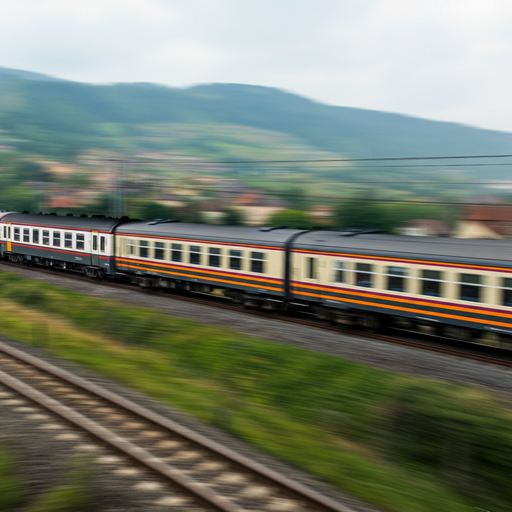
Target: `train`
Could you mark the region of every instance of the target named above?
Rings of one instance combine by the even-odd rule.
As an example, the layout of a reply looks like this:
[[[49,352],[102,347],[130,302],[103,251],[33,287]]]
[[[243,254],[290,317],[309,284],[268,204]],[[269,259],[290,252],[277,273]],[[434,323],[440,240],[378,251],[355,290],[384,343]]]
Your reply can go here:
[[[326,231],[291,229],[284,227],[248,227],[183,223],[170,219],[141,220],[82,215],[35,214],[0,211],[0,257],[19,264],[34,265],[77,271],[95,279],[127,279],[138,286],[172,290],[186,290],[221,295],[241,306],[279,312],[293,309],[332,323],[352,326],[370,331],[382,331],[395,324],[465,341],[474,341],[490,331],[503,347],[512,348],[512,240],[476,240],[390,235],[353,230],[345,231]]]

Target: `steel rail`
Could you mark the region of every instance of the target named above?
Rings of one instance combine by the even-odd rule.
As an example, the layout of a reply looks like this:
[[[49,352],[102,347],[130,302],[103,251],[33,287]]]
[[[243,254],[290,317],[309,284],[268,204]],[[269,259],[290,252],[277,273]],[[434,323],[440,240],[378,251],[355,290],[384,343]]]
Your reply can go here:
[[[294,496],[333,512],[354,512],[353,510],[252,460],[196,432],[118,395],[67,371],[0,341],[0,351],[14,358],[84,390],[175,434],[187,440],[199,445],[239,466],[256,474],[268,482],[278,485]],[[242,509],[224,500],[220,500],[216,494],[206,490],[190,479],[183,476],[176,478],[177,470],[169,470],[169,466],[144,450],[123,439],[93,421],[50,398],[34,389],[18,380],[0,371],[0,381],[11,387],[4,379],[14,379],[17,391],[85,430],[146,466],[195,494],[200,490],[199,497],[224,512],[238,512]]]
[[[0,382],[6,386],[90,434],[101,441],[123,453],[166,479],[170,480],[206,503],[223,512],[242,512],[240,508],[214,493],[170,466],[162,460],[155,457],[145,450],[118,435],[94,421],[55,400],[16,378],[0,370]]]

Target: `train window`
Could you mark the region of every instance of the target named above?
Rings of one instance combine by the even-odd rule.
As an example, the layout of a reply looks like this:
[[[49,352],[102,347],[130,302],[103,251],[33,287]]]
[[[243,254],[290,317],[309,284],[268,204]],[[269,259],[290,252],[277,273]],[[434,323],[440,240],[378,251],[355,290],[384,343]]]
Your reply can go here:
[[[242,259],[243,255],[242,251],[238,250],[230,250],[229,253],[229,268],[235,270],[242,270]]]
[[[135,249],[136,247],[136,241],[133,239],[129,239],[128,238],[127,243],[129,250],[129,254],[131,255],[135,255],[136,251]]]
[[[97,243],[97,235],[93,235],[92,238],[92,249],[93,251],[97,251],[98,246]]]
[[[76,237],[76,249],[80,250],[84,250],[84,245],[85,247],[84,240],[84,235],[82,234],[77,234]]]
[[[174,262],[181,262],[182,260],[182,244],[177,244],[173,243],[172,245],[171,243],[171,260]]]
[[[20,228],[15,227],[14,230],[13,237],[14,241],[20,241]]]
[[[460,284],[460,291],[459,296],[461,300],[473,301],[478,302],[481,300],[481,292],[482,276],[473,274],[459,274]]]
[[[398,291],[402,292],[406,291],[406,283],[407,269],[403,267],[387,266],[387,289],[393,291]]]
[[[54,231],[53,234],[53,246],[58,247],[60,247],[61,243],[61,233],[58,231]]]
[[[421,294],[424,295],[438,297],[442,296],[442,272],[435,270],[422,270],[422,283]]]
[[[155,259],[164,260],[165,258],[165,254],[166,244],[163,242],[155,242],[154,245],[154,257]]]
[[[7,228],[5,225],[3,229],[3,234],[4,238],[7,238]]]
[[[502,304],[506,306],[512,306],[512,278],[503,278],[502,283]]]
[[[315,258],[309,258],[309,257],[305,259],[307,260],[306,267],[306,277],[310,279],[317,279],[317,259]]]
[[[50,245],[50,235],[49,231],[45,230],[43,230],[43,245]]]
[[[372,265],[365,263],[356,263],[356,270],[355,285],[363,287],[372,287]]]
[[[165,260],[164,256],[165,244],[164,242],[155,242],[154,257],[159,260]]]
[[[260,273],[265,273],[265,254],[261,252],[251,252],[251,257],[250,262],[251,272]]]
[[[32,242],[35,244],[39,244],[39,230],[35,229],[33,229],[32,234]]]
[[[214,267],[220,267],[221,265],[221,249],[219,248],[209,248],[209,266]]]
[[[30,243],[30,230],[28,228],[24,228],[23,231],[23,241],[28,243],[29,241]]]
[[[190,264],[197,264],[197,265],[201,264],[201,247],[199,246],[190,246],[189,249],[189,260]]]
[[[64,236],[64,247],[68,248],[72,248],[72,244],[73,234],[71,233],[65,233]]]
[[[333,281],[337,283],[343,283],[344,281],[344,275],[345,263],[342,261],[335,261],[333,265]]]
[[[139,256],[145,258],[149,257],[148,256],[148,241],[141,240],[139,243]]]
[[[105,245],[106,243],[105,236],[101,236],[100,239],[100,251],[105,252]]]

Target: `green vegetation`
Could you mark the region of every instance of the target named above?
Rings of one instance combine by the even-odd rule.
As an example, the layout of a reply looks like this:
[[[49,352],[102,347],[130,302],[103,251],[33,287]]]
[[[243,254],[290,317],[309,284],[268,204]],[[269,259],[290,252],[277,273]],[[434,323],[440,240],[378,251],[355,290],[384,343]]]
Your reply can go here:
[[[230,84],[217,84],[178,89],[149,84],[119,84],[102,86],[64,81],[39,81],[10,76],[5,82],[0,81],[0,109],[3,127],[15,138],[23,140],[26,147],[36,153],[58,152],[62,150],[75,151],[85,147],[107,147],[121,149],[140,147],[136,127],[169,123],[186,123],[192,121],[197,125],[218,124],[250,127],[255,130],[267,130],[279,134],[286,134],[322,151],[340,152],[357,157],[372,155],[380,157],[393,156],[488,154],[502,154],[510,144],[511,135],[448,123],[423,120],[389,113],[323,105],[301,97],[271,88]],[[234,139],[227,138],[218,147],[212,143],[208,144],[208,152],[213,153],[219,149],[224,153]],[[160,130],[158,134],[161,138],[167,135]],[[166,136],[171,139],[175,135],[171,132]],[[254,158],[243,153],[242,158]]]
[[[25,487],[22,480],[17,474],[14,459],[11,453],[4,448],[0,446],[0,511],[10,511],[23,500]]]
[[[362,229],[379,230],[385,233],[394,233],[399,226],[406,221],[413,219],[433,219],[448,222],[456,218],[456,206],[450,207],[435,205],[395,204],[359,196],[343,202],[337,207],[333,223],[333,228],[344,229],[353,228]]]
[[[1,334],[26,342],[36,344],[203,419],[217,424],[243,439],[385,510],[401,512],[420,511],[473,511],[477,507],[498,512],[511,511],[512,488],[507,485],[512,469],[512,412],[493,395],[478,389],[378,370],[330,356],[264,341],[229,330],[170,317],[154,311],[87,297],[43,283],[26,282],[8,272],[0,275]]]
[[[92,488],[92,469],[90,463],[86,460],[82,458],[74,458],[69,466],[65,468],[62,478],[62,482],[52,488],[38,497],[26,510],[26,512],[89,512],[96,509],[93,505],[94,501],[94,496]]]
[[[172,219],[176,217],[173,211],[170,207],[157,203],[148,201],[143,203],[139,208],[138,216],[136,217],[144,220],[163,219]]]
[[[298,186],[291,186],[278,191],[274,194],[280,198],[293,210],[305,210],[314,205],[308,195],[305,188]]]
[[[92,487],[92,470],[90,462],[83,458],[74,457],[64,469],[61,482],[34,498],[27,497],[27,486],[18,471],[12,453],[0,446],[0,511],[5,512],[21,511],[26,512],[89,512],[95,510],[94,503],[94,495]]]
[[[126,214],[144,218],[173,217],[154,213],[158,194],[176,187],[192,187],[190,179],[198,175],[213,178],[236,179],[241,185],[259,187],[263,193],[280,197],[290,209],[303,211],[313,206],[334,204],[337,197],[359,198],[377,194],[380,200],[457,201],[483,191],[470,183],[484,173],[487,180],[508,180],[506,166],[485,166],[495,160],[479,160],[479,167],[455,167],[453,161],[436,160],[435,167],[413,161],[365,162],[365,158],[485,154],[506,154],[512,140],[511,134],[372,111],[324,105],[276,89],[230,84],[218,84],[179,89],[147,84],[90,85],[62,80],[0,68],[0,209],[42,211],[52,204],[51,210],[62,213]],[[390,207],[369,227],[389,231],[405,213]],[[176,217],[185,221],[199,222],[204,219],[194,209],[194,200],[207,197],[213,191],[202,189],[182,213],[176,208]],[[69,174],[49,171],[41,164],[50,160],[77,164]],[[244,224],[243,220],[227,211],[223,221]],[[115,186],[124,187],[125,197],[109,196]],[[59,207],[67,196],[76,202],[76,207]],[[504,191],[490,187],[485,192],[494,196]],[[120,176],[114,180],[107,178],[114,169]],[[103,187],[103,197],[97,197],[98,186]],[[137,162],[138,169],[122,162]],[[343,220],[343,227],[358,227]],[[82,194],[66,193],[82,189]],[[311,164],[307,160],[325,160]]]
[[[243,211],[237,208],[228,207],[224,209],[223,214],[221,219],[221,223],[225,225],[237,226],[241,226],[245,224],[246,220]]]
[[[167,151],[219,161],[227,158],[237,160],[273,160],[425,156],[488,154],[506,154],[512,140],[511,134],[375,111],[326,105],[273,88],[232,84],[212,84],[180,89],[148,84],[96,85],[43,78],[39,80],[31,79],[31,75],[0,68],[0,115],[2,119],[1,143],[13,146],[22,153],[69,160],[87,149],[110,150],[132,155],[139,151]],[[404,177],[418,177],[449,182],[475,170],[469,168],[441,169],[435,177],[430,169],[402,163],[394,169],[363,162],[360,167],[353,163],[331,163],[312,170],[305,164],[286,164],[267,169],[269,180],[273,171],[280,170],[294,178],[295,174],[307,176],[315,175],[329,187],[339,182],[340,175],[352,181],[367,181],[370,187],[384,176],[401,190],[404,186]],[[486,177],[496,179],[508,179],[507,171],[498,167],[488,167]],[[235,173],[258,174],[266,170],[259,167],[237,166]],[[428,194],[429,185],[419,182],[414,189]],[[395,188],[388,184],[379,188]]]
[[[282,210],[284,211],[277,212],[272,215],[269,220],[269,225],[273,227],[281,227],[285,226],[291,229],[312,229],[314,226],[314,222],[310,216],[305,212],[297,210]]]

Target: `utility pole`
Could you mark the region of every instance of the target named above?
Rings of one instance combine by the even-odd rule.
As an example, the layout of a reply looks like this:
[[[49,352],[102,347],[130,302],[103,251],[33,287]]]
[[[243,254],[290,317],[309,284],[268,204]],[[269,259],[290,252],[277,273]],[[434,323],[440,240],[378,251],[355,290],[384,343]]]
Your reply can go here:
[[[113,177],[110,182],[110,187],[108,201],[108,216],[119,218],[125,214],[125,202],[123,184],[124,173],[122,171],[126,169],[131,162],[130,160],[124,159],[110,159]]]

